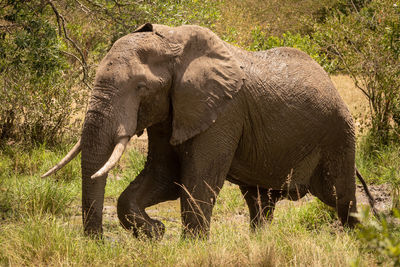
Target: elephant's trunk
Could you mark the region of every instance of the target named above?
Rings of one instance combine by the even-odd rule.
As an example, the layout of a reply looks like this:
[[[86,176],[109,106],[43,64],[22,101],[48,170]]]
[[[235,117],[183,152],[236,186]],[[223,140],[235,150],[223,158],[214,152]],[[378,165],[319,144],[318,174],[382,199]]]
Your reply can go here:
[[[104,200],[104,196],[107,174],[117,163],[121,157],[129,141],[129,137],[135,133],[136,127],[136,120],[135,113],[132,114],[132,118],[124,120],[116,108],[112,105],[112,101],[105,101],[114,97],[103,96],[101,91],[94,91],[89,105],[89,109],[86,115],[82,133],[81,142],[82,158],[81,156],[82,176],[82,214],[85,233],[90,234],[102,234],[102,213]]]
[[[82,155],[81,159],[82,175],[82,215],[85,232],[90,235],[97,235],[102,233],[102,214],[107,173],[105,173],[96,179],[91,179],[91,176],[95,174],[107,161],[109,158],[113,149],[115,134],[115,126],[107,116],[97,110],[89,110],[86,115],[82,133],[81,142]]]

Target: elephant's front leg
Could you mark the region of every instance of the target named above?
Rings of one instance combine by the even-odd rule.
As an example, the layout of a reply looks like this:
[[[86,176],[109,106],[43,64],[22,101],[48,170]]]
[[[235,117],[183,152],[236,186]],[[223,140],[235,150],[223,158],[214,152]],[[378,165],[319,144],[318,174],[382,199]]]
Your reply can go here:
[[[159,176],[158,177],[155,171],[145,169],[124,191],[119,198],[117,207],[118,217],[123,227],[129,230],[132,230],[135,237],[138,237],[141,233],[148,237],[157,239],[162,237],[165,231],[165,227],[160,221],[150,218],[145,211],[145,208],[167,200],[176,200],[179,196],[179,189],[175,182],[170,178]]]
[[[238,142],[239,136],[234,136],[235,129],[226,135],[219,134],[218,131],[213,132],[211,128],[207,132],[200,135],[188,142],[182,147],[181,176],[181,212],[183,227],[183,237],[207,237],[209,232],[212,210],[219,192],[223,185],[230,167]]]
[[[150,218],[145,212],[145,208],[167,200],[176,200],[179,196],[180,188],[177,184],[179,180],[180,166],[178,157],[171,145],[169,144],[170,128],[170,122],[168,121],[153,126],[148,129],[149,150],[145,167],[135,180],[126,188],[119,198],[117,208],[118,216],[122,225],[127,229],[132,230],[134,235],[137,236],[142,233],[149,237],[161,237],[164,232],[164,225],[159,221]]]

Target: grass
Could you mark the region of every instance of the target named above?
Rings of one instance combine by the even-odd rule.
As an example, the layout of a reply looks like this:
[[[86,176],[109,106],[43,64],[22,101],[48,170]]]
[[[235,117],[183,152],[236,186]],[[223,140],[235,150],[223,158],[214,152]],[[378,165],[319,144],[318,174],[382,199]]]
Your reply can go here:
[[[249,230],[248,210],[237,186],[227,182],[218,197],[213,216],[210,239],[206,240],[182,240],[179,207],[179,201],[171,201],[148,208],[150,216],[160,219],[166,225],[167,229],[164,239],[159,242],[135,239],[127,232],[120,227],[115,215],[115,208],[107,211],[104,217],[104,240],[93,240],[83,235],[80,213],[80,174],[79,159],[75,159],[69,168],[54,177],[43,179],[38,177],[67,151],[67,147],[49,151],[42,146],[28,151],[18,148],[8,147],[2,150],[0,165],[0,180],[0,265],[18,266],[22,265],[53,266],[65,265],[92,266],[114,265],[119,266],[145,265],[158,266],[195,266],[199,265],[222,266],[239,266],[243,265],[266,266],[344,266],[348,265],[361,266],[375,266],[378,262],[378,255],[374,254],[357,235],[357,231],[348,231],[339,227],[335,212],[317,200],[308,198],[296,202],[282,201],[278,204],[273,222],[255,233]],[[145,157],[140,153],[131,148],[125,155],[121,164],[124,168],[115,170],[111,175],[106,188],[106,205],[115,206],[117,196],[143,167]]]
[[[305,0],[301,1],[293,0],[271,0],[267,1],[251,0],[222,0],[220,7],[220,16],[218,20],[215,24],[215,31],[225,40],[239,45],[245,47],[249,47],[254,40],[252,39],[251,32],[257,28],[261,29],[268,33],[268,36],[281,36],[286,32],[305,34],[313,31],[313,24],[317,21],[323,20],[328,10],[340,1],[324,0],[319,1],[311,0]]]

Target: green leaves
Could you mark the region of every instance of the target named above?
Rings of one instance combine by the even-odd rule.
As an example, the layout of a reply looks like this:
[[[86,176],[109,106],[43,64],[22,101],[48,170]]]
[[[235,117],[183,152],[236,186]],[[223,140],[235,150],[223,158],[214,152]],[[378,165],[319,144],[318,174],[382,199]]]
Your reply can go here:
[[[369,221],[367,224],[366,218],[370,217],[369,216],[369,210],[362,210],[361,217],[364,222],[363,223],[358,231],[358,237],[367,244],[367,247],[376,253],[381,256],[380,263],[390,263],[394,266],[400,266],[400,229],[397,223],[392,220],[400,220],[400,213],[398,210],[394,210],[394,217],[384,216],[378,221]]]
[[[400,101],[400,81],[399,77],[400,71],[399,61],[400,57],[400,14],[397,1],[391,0],[376,0],[367,2],[362,8],[352,7],[345,12],[337,11],[322,25],[318,25],[314,37],[323,50],[330,56],[337,59],[342,69],[351,75],[357,86],[365,95],[369,101],[371,109],[372,133],[374,143],[372,149],[380,145],[387,145],[391,139],[399,141],[398,134],[399,124],[391,119],[397,117]]]

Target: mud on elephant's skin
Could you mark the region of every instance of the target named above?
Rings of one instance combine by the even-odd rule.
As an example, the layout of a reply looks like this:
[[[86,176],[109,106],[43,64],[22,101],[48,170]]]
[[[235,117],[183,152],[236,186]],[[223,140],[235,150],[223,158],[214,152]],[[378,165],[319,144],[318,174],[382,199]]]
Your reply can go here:
[[[197,26],[170,27],[161,25],[145,24],[133,33],[121,38],[116,42],[98,67],[93,90],[84,123],[81,138],[64,159],[45,175],[49,175],[63,166],[81,151],[82,155],[82,202],[84,229],[89,235],[102,233],[102,212],[107,174],[117,163],[131,137],[147,128],[149,151],[145,167],[119,197],[117,209],[121,224],[136,235],[141,231],[149,237],[161,237],[164,231],[163,223],[149,217],[145,211],[146,207],[165,201],[180,198],[184,236],[207,235],[215,198],[226,179],[239,185],[249,208],[252,227],[256,227],[272,216],[275,203],[283,196],[301,197],[309,192],[336,209],[342,224],[352,226],[358,221],[351,215],[356,212],[355,183],[355,140],[353,120],[347,108],[324,70],[306,54],[293,48],[277,48],[261,52],[248,52],[224,42],[208,29]],[[290,183],[285,182],[291,173]]]

